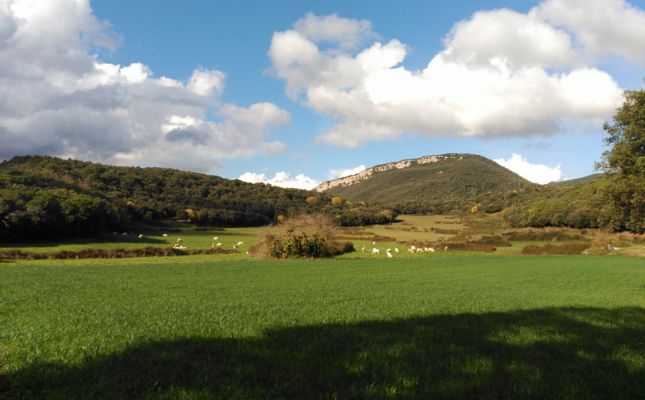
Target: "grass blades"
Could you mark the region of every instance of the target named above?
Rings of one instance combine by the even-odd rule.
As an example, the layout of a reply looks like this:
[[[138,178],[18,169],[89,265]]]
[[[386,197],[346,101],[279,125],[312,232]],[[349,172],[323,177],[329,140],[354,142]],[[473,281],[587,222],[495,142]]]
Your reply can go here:
[[[527,398],[637,398],[645,389],[645,261],[623,257],[448,255],[411,259],[291,261],[218,260],[204,255],[177,259],[150,258],[146,259],[38,261],[0,264],[0,398]]]

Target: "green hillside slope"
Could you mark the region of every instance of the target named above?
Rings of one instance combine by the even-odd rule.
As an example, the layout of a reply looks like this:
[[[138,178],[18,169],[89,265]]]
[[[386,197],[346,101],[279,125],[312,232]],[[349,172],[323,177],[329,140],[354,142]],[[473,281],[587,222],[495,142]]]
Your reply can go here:
[[[473,200],[486,193],[528,189],[535,185],[509,170],[482,156],[466,154],[448,154],[437,156],[430,156],[419,159],[397,162],[410,165],[398,169],[395,163],[386,164],[372,168],[365,173],[368,177],[346,185],[342,180],[332,181],[318,187],[322,189],[331,185],[325,192],[341,196],[350,200],[393,205],[397,205],[405,209],[423,204],[430,208],[445,207],[453,209]],[[436,157],[435,161],[422,161],[430,157]]]

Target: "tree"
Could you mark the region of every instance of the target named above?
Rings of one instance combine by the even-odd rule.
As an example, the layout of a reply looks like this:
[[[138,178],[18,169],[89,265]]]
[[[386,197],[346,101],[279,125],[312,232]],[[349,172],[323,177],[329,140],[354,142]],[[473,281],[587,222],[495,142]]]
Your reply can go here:
[[[645,89],[633,91],[625,91],[625,103],[619,108],[614,116],[612,124],[604,123],[604,129],[608,134],[604,141],[613,147],[603,154],[603,160],[600,164],[607,174],[609,180],[605,190],[608,201],[606,217],[608,225],[617,230],[628,230],[634,232],[641,233],[645,232]]]

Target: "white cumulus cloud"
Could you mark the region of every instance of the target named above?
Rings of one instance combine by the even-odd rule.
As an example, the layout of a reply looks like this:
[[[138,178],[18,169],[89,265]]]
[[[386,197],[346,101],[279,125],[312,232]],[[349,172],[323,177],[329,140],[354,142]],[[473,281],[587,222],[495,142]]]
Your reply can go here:
[[[494,161],[500,165],[516,173],[529,181],[540,184],[546,184],[550,182],[555,182],[563,180],[563,177],[560,165],[552,166],[530,163],[526,158],[519,154],[513,153],[510,159],[495,159]]]
[[[365,170],[366,166],[362,164],[353,168],[343,169],[330,169],[328,172],[328,178],[331,179],[335,179],[344,177],[356,174],[361,172]]]
[[[396,138],[405,132],[427,136],[508,137],[557,134],[573,123],[598,125],[610,117],[623,100],[621,89],[613,78],[595,64],[595,55],[602,48],[592,44],[606,32],[618,41],[606,48],[605,55],[618,55],[633,62],[643,53],[645,21],[641,11],[620,0],[594,0],[618,20],[625,17],[626,29],[618,31],[614,22],[603,28],[592,21],[582,22],[576,17],[588,12],[589,7],[582,1],[547,0],[525,14],[505,9],[478,12],[469,18],[455,24],[444,40],[444,49],[429,59],[424,69],[414,71],[403,66],[409,47],[395,39],[382,42],[365,35],[352,35],[373,41],[364,46],[348,47],[332,24],[316,23],[315,35],[302,26],[341,17],[308,15],[294,24],[294,28],[274,33],[268,53],[276,76],[284,81],[287,94],[319,113],[333,118],[336,123],[318,137],[319,141],[339,146],[356,147],[370,141]],[[322,46],[318,43],[323,36],[332,45]],[[354,26],[363,21],[354,20]]]
[[[292,177],[290,173],[283,171],[275,173],[274,177],[269,177],[263,173],[246,172],[237,178],[243,181],[253,183],[264,183],[286,188],[293,188],[310,190],[319,185],[320,181],[311,178],[303,174],[299,174]]]
[[[328,42],[337,43],[346,48],[352,48],[358,46],[363,40],[377,36],[372,31],[372,26],[370,21],[366,20],[357,20],[340,17],[336,14],[325,16],[317,16],[312,13],[307,13],[304,18],[297,21],[295,25],[295,30],[314,42]]]
[[[576,44],[588,55],[592,57],[601,57],[609,55],[614,55],[623,57],[644,67],[645,65],[645,12],[623,0],[546,0],[532,10],[531,14],[567,31],[572,32]]]
[[[258,103],[245,107],[222,103],[219,97],[224,87],[225,73],[198,66],[187,80],[179,80],[164,76],[156,77],[150,67],[136,62],[124,66],[101,61],[98,49],[116,50],[120,38],[110,31],[106,22],[100,21],[93,15],[89,0],[0,0],[0,127],[0,160],[21,154],[46,154],[116,163],[169,166],[207,172],[227,158],[285,151],[285,144],[267,138],[270,130],[289,121],[289,113],[270,103]],[[219,119],[211,121],[205,116],[216,114]]]

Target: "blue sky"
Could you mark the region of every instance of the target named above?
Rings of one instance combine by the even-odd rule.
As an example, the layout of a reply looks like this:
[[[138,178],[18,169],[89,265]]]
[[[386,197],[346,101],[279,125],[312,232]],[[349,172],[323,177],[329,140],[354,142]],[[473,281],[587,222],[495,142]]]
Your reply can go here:
[[[0,158],[27,153],[51,154],[119,164],[157,165],[202,171],[227,177],[267,181],[284,171],[273,184],[306,186],[354,168],[424,155],[457,152],[481,154],[492,159],[505,159],[507,166],[536,180],[572,178],[590,174],[604,149],[602,124],[620,103],[616,92],[643,87],[645,60],[645,0],[449,1],[352,2],[340,1],[247,1],[241,2],[122,0],[0,0],[0,54],[6,53],[0,65],[0,86],[25,104],[0,104],[0,138],[6,144]],[[359,55],[372,47],[375,55],[367,67]],[[23,99],[26,90],[39,100]],[[32,111],[25,116],[14,108]],[[397,60],[381,65],[388,56]],[[58,49],[57,55],[42,49]],[[467,82],[476,86],[470,94]]]

